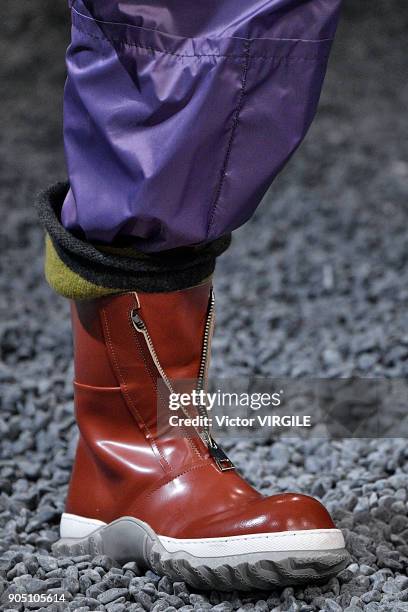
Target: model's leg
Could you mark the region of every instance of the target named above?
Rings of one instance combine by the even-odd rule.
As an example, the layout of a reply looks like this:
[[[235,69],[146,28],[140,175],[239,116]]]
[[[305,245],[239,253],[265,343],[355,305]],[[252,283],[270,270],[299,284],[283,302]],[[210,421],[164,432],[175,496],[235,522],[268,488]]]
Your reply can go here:
[[[43,196],[39,207],[47,232],[47,277],[57,291],[76,300],[72,308],[75,356],[75,400],[80,438],[57,550],[72,554],[101,551],[121,561],[137,560],[139,564],[201,588],[252,589],[331,577],[348,562],[343,537],[322,505],[315,499],[295,493],[263,497],[238,475],[233,465],[206,429],[182,434],[169,426],[164,434],[157,424],[157,406],[166,403],[176,381],[194,379],[200,389],[206,376],[215,307],[210,278],[217,257],[228,245],[230,232],[250,216],[270,182],[299,143],[314,115],[335,26],[338,4],[332,0],[306,1],[291,0],[206,2],[196,5],[183,0],[174,7],[160,0],[152,3],[76,0],[73,7],[73,41],[68,53],[68,77],[65,102],[65,136],[70,186],[58,186]]]
[[[315,114],[341,0],[206,0],[202,2],[156,0],[147,4],[132,0],[72,0],[72,41],[67,54],[68,75],[64,105],[64,129],[70,188],[53,199],[54,213],[46,209],[53,248],[49,256],[48,277],[60,292],[71,295],[75,288],[65,280],[63,263],[84,280],[109,289],[143,288],[133,277],[129,286],[129,270],[139,276],[142,269],[140,262],[118,264],[78,242],[131,247],[148,254],[191,245],[203,245],[228,234],[250,217],[269,185],[304,136]],[[83,284],[79,293],[96,290]]]

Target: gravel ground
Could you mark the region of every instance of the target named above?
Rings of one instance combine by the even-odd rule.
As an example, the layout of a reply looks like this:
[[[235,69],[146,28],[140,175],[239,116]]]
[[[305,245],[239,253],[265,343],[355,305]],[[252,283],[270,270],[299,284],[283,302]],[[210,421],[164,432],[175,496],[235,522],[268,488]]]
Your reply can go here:
[[[298,440],[231,443],[231,454],[243,471],[263,492],[297,489],[317,496],[326,504],[345,533],[354,562],[325,586],[250,594],[194,593],[182,583],[172,583],[151,573],[141,577],[133,563],[121,568],[105,557],[54,559],[49,550],[56,538],[77,436],[72,411],[72,356],[67,303],[53,294],[42,279],[42,235],[32,207],[34,193],[49,183],[64,177],[60,119],[61,91],[64,74],[63,57],[67,34],[66,13],[62,0],[5,0],[0,37],[2,90],[0,246],[3,266],[0,282],[1,413],[0,418],[0,580],[1,610],[8,610],[6,593],[65,593],[66,605],[51,604],[41,610],[121,611],[234,610],[346,611],[408,610],[408,451],[406,440]],[[318,118],[306,141],[251,222],[237,233],[234,245],[218,267],[218,330],[214,344],[213,372],[226,377],[254,373],[267,376],[408,376],[408,244],[405,237],[408,220],[407,94],[406,39],[408,12],[405,0],[359,2],[348,0]]]

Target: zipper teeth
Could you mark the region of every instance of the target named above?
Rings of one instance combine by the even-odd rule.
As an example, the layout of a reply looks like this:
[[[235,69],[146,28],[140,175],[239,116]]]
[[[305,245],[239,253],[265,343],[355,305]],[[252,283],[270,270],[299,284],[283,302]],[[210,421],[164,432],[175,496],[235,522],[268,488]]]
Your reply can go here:
[[[137,332],[142,333],[145,339],[147,347],[155,365],[162,379],[166,385],[170,393],[175,393],[169,379],[166,374],[159,360],[152,341],[151,337],[145,324],[141,317],[138,315],[136,315],[138,319],[139,325],[135,323],[134,317],[133,310],[131,316],[132,323],[134,327]],[[197,451],[195,444],[187,430],[185,430],[186,436],[193,448]],[[183,406],[183,412],[187,418],[190,416]]]
[[[152,356],[156,366],[161,376],[171,392],[173,393],[174,391],[170,381],[163,369],[161,365],[156,352],[149,333],[146,327],[145,330],[146,337],[150,345],[152,353]]]
[[[208,355],[210,336],[213,321],[215,301],[213,289],[211,292],[210,305],[206,321],[203,341],[202,354],[199,371],[197,386],[197,390],[199,391],[204,387],[205,373],[208,359]]]
[[[196,390],[200,391],[204,389],[205,378],[208,361],[208,357],[210,338],[211,334],[215,308],[215,299],[213,290],[211,290],[210,304],[209,307],[205,325],[202,349],[202,353]],[[208,446],[212,446],[213,442],[209,426],[205,423],[202,434]],[[197,407],[197,411],[199,415],[206,419],[208,417],[208,413],[206,405],[199,404]]]
[[[148,348],[156,367],[160,374],[160,375],[171,393],[174,393],[174,391],[170,381],[163,368],[159,360],[152,341],[151,337],[143,320],[138,316],[139,321],[143,327],[139,327],[134,321],[132,315],[132,321],[136,330],[143,334],[145,337],[147,342]]]
[[[208,359],[209,346],[215,307],[215,299],[213,290],[211,290],[210,302],[205,324],[202,348],[202,353],[196,389],[198,391],[203,390]],[[171,394],[174,393],[173,387],[158,358],[153,342],[146,325],[141,317],[136,313],[132,312],[131,317],[134,328],[140,333],[144,335],[150,354],[159,373]],[[204,425],[202,433],[208,446],[212,446],[213,442],[208,425]],[[206,418],[208,414],[206,406],[201,404],[197,406],[197,411],[199,415]],[[188,417],[189,415],[183,410]],[[135,320],[137,316],[137,323]]]
[[[213,289],[211,291],[210,303],[208,309],[204,331],[201,359],[196,389],[198,391],[203,390],[206,377],[208,365],[208,354],[213,328],[215,305],[215,299]],[[143,334],[150,354],[159,374],[166,385],[170,393],[174,393],[172,385],[159,360],[152,340],[144,321],[134,309],[131,313],[131,321],[136,331]],[[219,469],[223,471],[234,469],[234,466],[222,450],[216,443],[212,437],[209,426],[205,425],[202,430],[202,434],[196,429],[201,438],[202,438]],[[200,416],[208,417],[208,412],[205,404],[201,404],[197,406],[197,411]],[[192,446],[195,446],[190,436],[186,432]],[[183,407],[184,414],[188,417],[190,416]]]

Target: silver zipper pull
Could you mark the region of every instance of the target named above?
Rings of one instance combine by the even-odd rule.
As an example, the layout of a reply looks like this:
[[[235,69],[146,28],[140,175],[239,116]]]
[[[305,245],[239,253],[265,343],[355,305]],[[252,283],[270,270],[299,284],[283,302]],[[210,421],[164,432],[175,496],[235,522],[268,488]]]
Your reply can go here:
[[[134,325],[137,331],[145,331],[146,327],[144,322],[140,316],[137,311],[137,309],[133,309],[131,312],[131,318]]]
[[[209,437],[208,450],[212,457],[220,470],[221,471],[226,471],[235,469],[234,465],[224,451],[217,443],[212,436]]]

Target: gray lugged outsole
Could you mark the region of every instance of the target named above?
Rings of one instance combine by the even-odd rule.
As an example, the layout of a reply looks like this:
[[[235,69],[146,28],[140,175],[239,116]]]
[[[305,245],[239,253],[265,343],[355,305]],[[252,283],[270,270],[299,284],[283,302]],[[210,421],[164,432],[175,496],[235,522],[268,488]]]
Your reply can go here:
[[[326,581],[344,568],[349,562],[349,554],[344,548],[328,551],[301,551],[256,553],[219,557],[196,557],[184,551],[169,553],[163,546],[155,532],[145,523],[132,517],[124,517],[98,529],[88,536],[80,539],[72,538],[60,539],[53,547],[53,553],[60,555],[73,556],[85,554],[105,554],[122,564],[134,560],[141,570],[151,569],[160,575],[165,575],[174,580],[181,580],[198,589],[215,589],[224,591],[239,590],[268,589],[275,586],[284,586]]]

